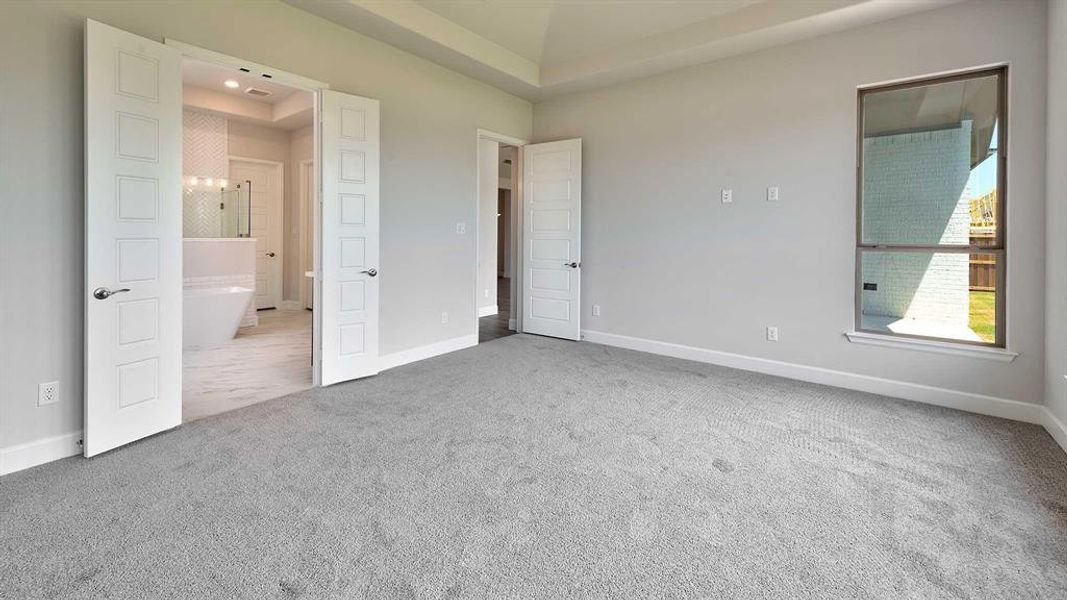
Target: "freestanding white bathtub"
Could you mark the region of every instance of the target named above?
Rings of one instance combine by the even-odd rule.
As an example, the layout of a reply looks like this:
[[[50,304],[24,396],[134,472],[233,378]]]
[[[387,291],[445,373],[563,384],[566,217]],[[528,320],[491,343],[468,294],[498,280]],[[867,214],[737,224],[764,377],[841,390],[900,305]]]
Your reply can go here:
[[[234,337],[254,294],[254,290],[243,287],[232,286],[184,290],[183,305],[183,349],[212,347],[224,345]]]

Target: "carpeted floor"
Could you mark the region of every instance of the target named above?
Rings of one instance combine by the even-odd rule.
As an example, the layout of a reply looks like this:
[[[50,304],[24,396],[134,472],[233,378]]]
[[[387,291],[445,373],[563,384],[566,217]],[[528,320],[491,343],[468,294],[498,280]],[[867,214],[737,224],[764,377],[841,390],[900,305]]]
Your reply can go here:
[[[369,380],[309,391],[196,422],[90,460],[71,458],[0,479],[0,598],[582,598],[1067,598],[1067,457],[1041,428],[897,400],[595,345],[518,335],[393,370]]]

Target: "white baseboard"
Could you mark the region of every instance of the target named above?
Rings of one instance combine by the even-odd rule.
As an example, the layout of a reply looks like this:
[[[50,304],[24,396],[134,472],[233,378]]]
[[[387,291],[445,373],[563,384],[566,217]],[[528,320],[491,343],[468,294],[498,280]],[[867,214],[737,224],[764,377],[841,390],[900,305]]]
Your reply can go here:
[[[1067,425],[1055,415],[1046,407],[1042,407],[1044,411],[1042,425],[1065,452],[1067,452]]]
[[[478,333],[468,335],[462,336],[423,346],[381,356],[379,360],[379,370],[382,371],[403,365],[478,345]]]
[[[82,432],[78,431],[0,449],[0,475],[5,475],[66,457],[82,454],[82,449],[79,443],[82,438]]]
[[[478,307],[478,314],[479,318],[498,314],[498,308],[495,304],[491,306]]]
[[[592,342],[756,372],[931,404],[981,414],[1042,425],[1046,424],[1045,408],[1040,405],[991,396],[810,366],[634,337],[584,330],[582,334],[583,339]]]

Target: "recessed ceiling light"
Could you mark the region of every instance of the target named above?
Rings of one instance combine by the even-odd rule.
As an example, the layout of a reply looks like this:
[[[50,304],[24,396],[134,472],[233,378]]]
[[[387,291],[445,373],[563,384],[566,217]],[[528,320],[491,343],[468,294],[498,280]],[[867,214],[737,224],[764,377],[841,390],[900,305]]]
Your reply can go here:
[[[240,85],[238,81],[230,79],[231,80],[226,80],[224,83],[225,86],[232,89],[236,89],[240,87]]]

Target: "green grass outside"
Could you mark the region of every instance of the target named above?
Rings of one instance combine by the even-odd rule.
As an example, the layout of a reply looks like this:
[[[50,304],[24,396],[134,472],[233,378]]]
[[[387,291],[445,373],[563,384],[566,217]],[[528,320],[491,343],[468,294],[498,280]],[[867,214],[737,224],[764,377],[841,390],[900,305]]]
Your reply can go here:
[[[986,342],[995,342],[995,293],[986,291],[970,291],[970,310],[969,327]]]

